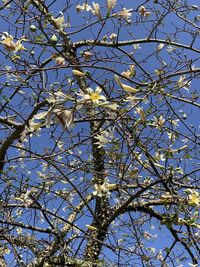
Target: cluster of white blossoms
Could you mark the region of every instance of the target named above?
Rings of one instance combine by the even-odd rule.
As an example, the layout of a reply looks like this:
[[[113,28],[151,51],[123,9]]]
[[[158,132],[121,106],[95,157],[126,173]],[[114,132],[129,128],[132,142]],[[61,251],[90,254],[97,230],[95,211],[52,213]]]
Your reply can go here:
[[[110,127],[106,130],[104,130],[99,133],[100,134],[95,135],[95,139],[97,139],[96,145],[97,143],[98,147],[99,148],[100,148],[111,142],[112,142],[112,141],[114,138],[114,127],[112,130]]]
[[[3,32],[1,39],[1,44],[4,45],[5,50],[7,50],[9,52],[15,52],[15,53],[22,50],[25,50],[25,48],[22,44],[23,38],[19,40],[16,42],[13,41],[13,39],[14,39],[12,35],[8,34],[8,32]]]
[[[94,15],[98,17],[99,19],[103,19],[102,18],[100,7],[98,3],[93,2],[91,7],[86,1],[83,5],[78,4],[76,7],[77,14],[78,13],[85,11],[90,12]],[[132,14],[132,9],[128,9],[124,8],[122,10],[116,13],[112,14],[112,17],[116,17],[117,18],[129,20]],[[107,0],[107,7],[108,13],[116,6],[117,2],[117,0]]]

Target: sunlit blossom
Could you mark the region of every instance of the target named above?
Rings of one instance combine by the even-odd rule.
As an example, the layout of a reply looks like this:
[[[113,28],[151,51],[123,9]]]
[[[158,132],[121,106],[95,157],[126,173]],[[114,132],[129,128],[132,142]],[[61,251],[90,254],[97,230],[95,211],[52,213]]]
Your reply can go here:
[[[25,50],[25,48],[22,44],[23,39],[19,40],[15,43],[13,40],[13,36],[9,35],[7,32],[3,32],[3,34],[1,38],[3,40],[2,43],[3,44],[5,49],[10,52],[17,52],[23,50]]]
[[[108,11],[110,11],[115,7],[117,0],[107,0],[107,5]]]
[[[140,115],[142,122],[146,122],[145,115],[145,113],[143,109],[144,108],[138,107],[135,108],[135,113],[138,113]]]
[[[110,184],[106,181],[102,184],[96,184],[94,185],[95,191],[94,190],[93,195],[95,195],[101,197],[106,194],[109,194],[109,191],[114,190],[112,189],[116,188],[116,184]]]
[[[82,92],[84,91],[79,91],[81,92],[76,94],[82,97],[83,98],[77,101],[80,103],[92,102],[97,105],[99,105],[101,103],[101,99],[102,101],[106,101],[106,97],[102,95],[101,94],[102,89],[100,87],[96,87],[96,88],[95,92],[92,88],[87,88],[87,93]]]
[[[60,66],[65,65],[65,58],[60,56],[58,56],[54,58],[55,62],[57,65],[62,65]]]
[[[21,44],[22,40],[18,40],[16,43],[16,45],[15,52],[23,50],[25,50],[25,48],[22,44],[22,42]]]
[[[65,26],[65,21],[64,16],[62,12],[58,12],[60,13],[60,16],[57,18],[55,19],[54,17],[53,19],[55,26],[57,29],[63,29]]]
[[[15,51],[16,47],[16,45],[13,41],[13,37],[6,32],[2,33],[5,34],[0,38],[3,40],[2,43],[3,44],[5,49],[10,52]]]
[[[133,77],[134,76],[136,72],[135,71],[135,65],[130,65],[128,70],[121,73],[121,75],[125,77],[125,78],[129,78],[129,79]]]
[[[114,129],[109,128],[106,130],[104,130],[100,132],[101,133],[95,135],[95,139],[99,140],[94,144],[97,144],[98,146],[98,148],[100,148],[104,146],[113,140],[111,139],[114,139]]]
[[[165,45],[162,43],[160,43],[157,47],[157,51],[159,51],[163,49]]]
[[[115,33],[113,33],[109,36],[110,40],[114,41],[117,37],[117,34]]]
[[[161,114],[159,117],[154,116],[153,120],[154,118],[153,125],[158,129],[162,129],[163,125],[164,127],[165,121],[165,120]]]
[[[146,17],[150,16],[151,14],[152,13],[147,11],[145,6],[140,6],[139,10],[138,11],[141,16]]]
[[[198,192],[194,189],[187,189],[187,192],[189,192],[188,198],[188,202],[190,205],[194,205],[199,206],[200,204],[200,196],[199,192]]]
[[[96,15],[100,20],[101,18],[100,7],[98,3],[94,3],[93,1],[92,5],[93,3],[93,7],[94,9],[93,14]]]
[[[83,54],[82,55],[86,61],[90,60],[90,59],[92,55],[93,54],[89,51],[85,51],[81,53]]]
[[[133,48],[136,49],[134,50],[141,49],[140,44],[133,44]]]
[[[92,7],[85,2],[83,5],[78,4],[76,7],[77,14],[78,13],[79,13],[83,11],[85,11],[90,12],[88,11],[92,12],[93,11]]]
[[[93,231],[97,230],[97,228],[91,225],[87,225],[86,223],[86,227],[90,230]]]
[[[55,120],[54,118],[55,123],[59,123],[66,129],[68,129],[72,127],[74,118],[74,114],[72,109],[70,110],[66,110],[68,109],[62,110],[56,109],[55,112],[55,116],[56,114]]]
[[[139,98],[133,95],[130,95],[128,96],[122,101],[126,102],[130,102],[135,105],[142,99],[140,98]]]
[[[126,92],[129,94],[129,93],[134,94],[140,91],[141,90],[132,87],[121,82],[118,76],[116,75],[114,76],[115,80],[120,87]]]
[[[87,74],[78,70],[72,70],[72,73],[77,76],[82,77],[86,75]]]
[[[163,154],[159,151],[158,150],[155,154],[155,155],[154,159],[159,162],[160,161],[166,161],[166,159],[164,155],[165,154]]]
[[[128,9],[124,8],[122,10],[115,14],[112,15],[118,18],[130,19],[130,18],[132,15],[132,9]]]

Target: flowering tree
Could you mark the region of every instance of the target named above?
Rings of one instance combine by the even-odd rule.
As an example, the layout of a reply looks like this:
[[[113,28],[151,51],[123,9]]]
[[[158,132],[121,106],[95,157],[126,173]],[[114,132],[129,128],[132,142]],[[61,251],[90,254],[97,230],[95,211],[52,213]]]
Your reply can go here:
[[[95,2],[79,2],[68,0],[2,0],[0,4],[2,29],[1,36],[0,123],[1,127],[0,150],[0,210],[0,266],[56,267],[75,266],[95,267],[102,266],[198,266],[200,253],[199,238],[200,231],[198,210],[200,205],[199,184],[200,177],[199,154],[199,109],[197,80],[200,76],[200,71],[198,67],[200,51],[198,47],[200,24],[199,7],[186,0],[122,1],[111,0]]]

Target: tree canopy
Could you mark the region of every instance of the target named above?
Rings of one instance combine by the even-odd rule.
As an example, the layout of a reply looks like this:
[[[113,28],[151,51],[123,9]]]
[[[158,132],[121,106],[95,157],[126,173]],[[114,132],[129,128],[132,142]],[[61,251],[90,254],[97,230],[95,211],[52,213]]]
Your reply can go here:
[[[1,37],[0,46],[0,203],[0,266],[19,267],[82,267],[175,266],[198,266],[200,255],[200,230],[199,217],[200,195],[200,175],[199,84],[200,70],[199,66],[200,48],[199,44],[200,24],[199,8],[195,1],[183,0],[152,0],[140,1],[105,0],[100,1],[44,0],[1,0],[0,5]]]

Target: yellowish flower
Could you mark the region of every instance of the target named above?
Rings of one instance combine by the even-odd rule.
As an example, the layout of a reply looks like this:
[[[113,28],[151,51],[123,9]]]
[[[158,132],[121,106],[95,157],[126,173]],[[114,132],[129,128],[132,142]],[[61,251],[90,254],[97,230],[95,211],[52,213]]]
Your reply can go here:
[[[58,56],[54,58],[56,64],[59,65],[65,65],[65,58],[60,56]]]
[[[25,50],[25,48],[22,44],[21,41],[23,40],[18,40],[16,43],[16,45],[15,52],[23,50]]]
[[[102,90],[100,87],[96,87],[96,88],[95,92],[93,89],[89,88],[87,88],[87,92],[89,92],[85,94],[84,92],[80,91],[81,92],[76,94],[79,95],[83,98],[77,101],[80,103],[93,102],[94,104],[99,105],[101,100],[106,101],[106,97],[100,94]]]
[[[164,126],[165,120],[161,114],[158,118],[155,116],[154,115],[154,120],[153,125],[158,129],[160,129]]]
[[[116,33],[112,33],[109,38],[111,38],[109,39],[113,41],[117,38],[117,34]]]
[[[144,108],[138,107],[135,108],[136,111],[135,112],[139,114],[141,118],[142,122],[146,122],[145,115],[145,113],[143,109]]]
[[[128,85],[122,83],[117,75],[114,76],[115,80],[120,87],[129,94],[130,93],[134,94],[140,91],[141,90],[132,87]]]
[[[132,9],[128,9],[124,8],[122,10],[115,14],[113,14],[114,17],[128,19],[132,16]]]
[[[188,202],[190,205],[194,205],[199,206],[200,204],[200,196],[198,192],[196,190],[192,189],[188,189],[187,191],[189,192],[188,201]]]
[[[122,83],[121,86],[124,91],[128,93],[134,94],[140,91],[140,90],[127,85]]]
[[[93,1],[92,5],[93,4],[94,11],[93,14],[96,15],[99,19],[103,18],[101,16],[100,10],[100,7],[98,3],[94,3]]]
[[[16,45],[13,41],[13,38],[12,37],[8,37],[6,38],[2,41],[2,45],[3,44],[5,49],[10,52],[15,51],[16,47]]]
[[[102,184],[96,184],[94,185],[95,191],[94,190],[93,195],[95,195],[101,197],[106,194],[109,194],[109,191],[114,190],[112,189],[116,188],[116,184],[110,184],[106,182],[108,181],[106,181]]]
[[[3,32],[3,36],[0,38],[3,40],[2,43],[3,44],[5,49],[10,52],[16,52],[21,50],[25,50],[25,49],[21,42],[23,41],[23,39],[19,40],[15,43],[13,40],[13,36],[9,35],[7,32]]]
[[[72,70],[72,73],[76,76],[83,77],[87,74],[78,70]]]
[[[157,47],[157,51],[159,51],[163,49],[165,45],[162,43],[160,43]]]
[[[181,75],[177,83],[178,87],[182,87],[186,85],[187,83],[187,81],[185,81],[186,77],[185,75]]]
[[[32,132],[40,130],[42,125],[44,124],[40,122],[36,123],[35,124],[34,120],[30,120],[29,123],[28,129]]]
[[[97,228],[91,225],[86,225],[86,227],[90,230],[94,231],[98,229]]]
[[[147,11],[145,6],[140,6],[139,10],[138,10],[140,15],[144,17],[147,17],[151,15],[151,14],[152,13]]]
[[[128,70],[121,73],[121,75],[125,77],[125,78],[129,78],[129,79],[133,77],[134,76],[136,72],[135,71],[135,65],[130,65]]]
[[[105,186],[105,184],[100,185],[102,184],[96,184],[94,185],[95,191],[93,192],[93,196],[94,195],[101,197],[103,196],[103,194],[107,192],[107,190]]]
[[[117,0],[107,0],[107,5],[108,11],[110,11],[115,7]]]
[[[61,29],[62,30],[65,26],[64,16],[62,12],[60,12],[60,16],[58,18],[54,19],[53,19],[55,26],[57,29]]]
[[[144,6],[140,6],[139,10],[138,11],[141,16],[144,16],[146,12],[146,7]]]
[[[79,4],[76,6],[76,10],[78,14],[79,13],[83,11],[87,11],[87,12],[91,11],[92,12],[93,11],[92,7],[85,2],[82,6]]]
[[[81,53],[83,54],[82,55],[86,61],[90,60],[90,59],[92,55],[93,54],[89,51],[85,51]]]
[[[76,12],[79,13],[83,11],[83,8],[79,3],[76,7]]]

